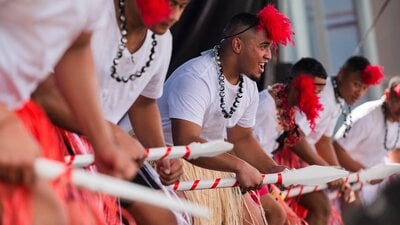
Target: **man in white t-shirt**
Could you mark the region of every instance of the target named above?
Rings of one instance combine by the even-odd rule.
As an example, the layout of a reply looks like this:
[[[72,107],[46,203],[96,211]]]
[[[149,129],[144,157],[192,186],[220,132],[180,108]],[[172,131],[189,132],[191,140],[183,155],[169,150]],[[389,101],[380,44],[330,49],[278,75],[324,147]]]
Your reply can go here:
[[[340,165],[349,171],[356,172],[385,162],[389,152],[394,150],[400,147],[400,96],[400,77],[393,77],[390,81],[383,98],[378,100],[367,102],[357,107],[351,114],[353,121],[352,127],[345,137],[343,136],[347,126],[342,125],[335,135],[335,140],[333,144],[339,161]],[[376,193],[363,189],[364,196],[368,201],[372,199]],[[377,190],[373,187],[365,187],[366,189],[371,188]]]
[[[172,38],[169,28],[178,21],[189,0],[172,0],[167,2],[154,0],[150,1],[128,1],[120,0],[118,1],[108,1],[104,6],[107,14],[101,19],[106,23],[104,27],[99,29],[94,32],[91,44],[100,81],[100,95],[105,117],[110,123],[116,136],[125,136],[131,129],[141,144],[147,148],[165,146],[157,100],[161,95],[172,52]],[[182,162],[178,159],[164,160],[157,163],[158,169],[156,173],[147,162],[141,169],[133,182],[139,183],[157,189],[166,189],[162,184],[168,185],[174,183],[182,173]],[[54,121],[63,128],[80,133],[76,128],[76,123],[57,97],[57,92],[51,80],[45,82],[36,94],[50,115],[53,115]],[[140,203],[124,204],[132,214],[138,224],[187,224],[180,215],[175,216],[172,212]],[[156,12],[160,12],[161,4],[167,4],[169,13],[158,21],[146,14],[155,10],[147,7],[157,7]],[[122,127],[126,131],[121,130],[116,124]],[[148,19],[153,20],[150,25]]]
[[[264,152],[252,134],[258,102],[258,95],[255,80],[259,79],[264,70],[265,65],[271,58],[271,47],[279,43],[284,44],[291,40],[290,21],[270,5],[261,10],[258,16],[246,13],[238,14],[230,20],[223,33],[224,37],[220,45],[185,63],[176,70],[167,81],[164,88],[164,93],[159,102],[165,136],[168,144],[182,145],[194,142],[205,142],[212,140],[225,138],[234,144],[233,154],[228,153],[213,157],[202,157],[190,161],[199,166],[210,169],[235,173],[241,189],[243,193],[260,188],[262,183],[260,172],[265,173],[277,172],[283,168],[277,165]],[[281,30],[269,23],[272,17],[281,22]],[[288,32],[278,37],[274,35],[284,31]]]
[[[312,58],[302,58],[292,66],[290,75],[285,83],[278,83],[271,86],[259,93],[260,100],[257,112],[256,124],[254,128],[254,134],[265,152],[272,157],[274,151],[278,151],[295,145],[304,138],[296,124],[295,117],[296,109],[300,110],[314,126],[319,113],[322,109],[318,95],[323,89],[326,82],[327,74],[321,63]],[[273,225],[284,224],[286,220],[285,212],[277,202],[268,192],[268,187],[264,186],[261,192],[261,202],[266,212],[266,216],[269,224]],[[313,156],[313,153],[307,145],[303,145],[297,150],[308,154],[307,158],[314,164],[325,165],[315,152]]]
[[[309,124],[304,117],[298,114],[296,117],[296,121],[306,137],[303,142],[302,140],[298,145],[306,144],[310,144],[329,165],[340,166],[335,153],[332,143],[331,137],[333,136],[334,128],[341,113],[346,114],[350,111],[350,106],[363,96],[371,85],[379,84],[383,76],[380,67],[372,65],[365,57],[359,56],[353,56],[348,59],[340,70],[336,77],[331,77],[327,81],[326,86],[320,95],[320,101],[323,105],[323,109],[313,131],[309,128]],[[309,219],[309,224],[327,224],[330,216],[330,204],[326,195],[321,192],[317,192],[318,194],[311,194],[302,196],[301,204],[307,207],[307,209],[316,212],[308,215],[318,215],[310,220]],[[346,122],[347,131],[351,126],[351,119]],[[345,102],[349,106],[347,110],[344,109]],[[339,182],[334,186],[340,186],[344,182]],[[322,221],[320,222],[310,222],[310,221]]]
[[[23,145],[24,136],[14,136],[12,140],[17,142],[14,148],[8,146],[9,142],[1,142],[0,166],[1,170],[0,179],[3,185],[9,183],[16,184],[1,196],[2,203],[7,204],[7,207],[2,207],[2,219],[19,224],[23,221],[34,224],[63,224],[66,216],[59,212],[61,208],[60,204],[54,201],[56,192],[60,194],[59,198],[66,201],[65,196],[57,191],[52,190],[51,186],[68,191],[64,184],[52,185],[34,176],[34,160],[38,155],[55,160],[64,161],[63,150],[57,144],[57,137],[52,126],[36,103],[30,100],[30,96],[41,81],[54,71],[54,78],[63,96],[67,101],[84,134],[88,136],[92,143],[96,152],[95,163],[101,171],[120,177],[129,179],[135,174],[137,166],[131,159],[127,151],[122,151],[121,146],[117,145],[114,138],[104,121],[96,95],[97,90],[90,48],[90,38],[92,31],[100,25],[98,19],[103,13],[102,4],[106,1],[26,1],[19,0],[15,1],[2,1],[0,9],[0,49],[2,53],[0,57],[0,102],[6,109],[15,111],[15,115],[10,115],[2,125],[15,122],[15,126],[20,126],[16,115],[23,121],[27,130],[35,137],[40,150],[28,141],[25,148],[19,146]],[[35,198],[32,199],[34,210],[30,209],[29,199],[23,198],[28,192],[18,185],[24,185],[31,188]],[[33,211],[33,218],[27,218],[25,213]],[[71,213],[67,216],[78,216]],[[13,132],[5,135],[13,136]]]

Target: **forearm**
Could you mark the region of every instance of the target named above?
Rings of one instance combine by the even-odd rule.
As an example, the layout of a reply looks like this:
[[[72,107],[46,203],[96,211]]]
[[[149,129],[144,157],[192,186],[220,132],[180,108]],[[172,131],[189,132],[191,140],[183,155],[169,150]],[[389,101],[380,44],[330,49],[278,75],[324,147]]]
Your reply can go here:
[[[94,63],[91,54],[90,46],[86,36],[86,39],[76,44],[66,52],[55,69],[55,83],[59,88],[60,92],[64,97],[72,112],[80,129],[89,139],[95,148],[104,148],[110,144],[111,137],[111,133],[108,126],[106,124],[100,109],[100,103],[98,96],[97,82],[94,69]]]
[[[160,147],[165,146],[165,142],[162,130],[161,119],[160,113],[157,105],[156,100],[146,98],[141,96],[136,101],[128,112],[132,127],[136,137],[141,142],[143,146],[147,148],[156,147]]]
[[[333,145],[339,162],[342,167],[351,172],[356,172],[360,170],[365,168],[362,164],[355,160],[336,142],[334,142]]]
[[[309,164],[314,165],[318,165],[327,166],[328,164],[325,160],[320,157],[312,148],[305,138],[302,139],[302,140],[291,148],[298,156]]]
[[[318,142],[315,145],[316,148],[318,153],[329,165],[334,166],[340,166],[340,164],[333,145],[332,142],[331,138],[326,136],[322,136]]]
[[[247,136],[231,142],[235,145],[233,150],[234,154],[256,168],[262,173],[270,173],[271,169],[278,165],[263,151],[261,147],[255,139],[251,136]]]
[[[202,157],[192,160],[190,160],[190,162],[197,166],[208,169],[213,170],[228,172],[237,173],[241,170],[239,169],[245,165],[243,164],[247,164],[245,161],[229,153],[224,153],[222,154],[217,156],[211,157]]]

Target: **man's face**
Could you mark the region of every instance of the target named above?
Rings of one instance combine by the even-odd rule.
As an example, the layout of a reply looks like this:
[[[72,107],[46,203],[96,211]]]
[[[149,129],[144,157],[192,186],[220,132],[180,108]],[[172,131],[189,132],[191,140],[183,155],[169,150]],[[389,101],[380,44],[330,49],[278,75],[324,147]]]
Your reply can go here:
[[[400,96],[396,93],[392,91],[389,95],[387,101],[387,109],[389,110],[390,118],[396,121],[400,121]]]
[[[266,32],[263,28],[262,30],[250,29],[249,31],[239,36],[243,44],[243,48],[239,54],[239,64],[240,72],[245,74],[251,79],[255,81],[259,80],[264,70],[267,63],[271,58],[271,53],[272,41],[268,37]]]
[[[150,26],[150,30],[159,35],[161,35],[167,32],[180,18],[183,12],[190,0],[169,0],[169,3],[171,11],[168,17],[156,24],[151,27]]]
[[[361,72],[357,72],[341,71],[339,75],[338,76],[338,80],[340,81],[339,86],[338,88],[341,96],[349,106],[353,104],[357,101],[363,96],[364,96],[366,92],[368,89],[368,85],[364,84],[361,77]]]
[[[325,79],[318,77],[314,77],[314,81],[313,85],[314,84],[316,88],[315,92],[316,94],[320,94],[323,90],[326,84],[326,79]]]

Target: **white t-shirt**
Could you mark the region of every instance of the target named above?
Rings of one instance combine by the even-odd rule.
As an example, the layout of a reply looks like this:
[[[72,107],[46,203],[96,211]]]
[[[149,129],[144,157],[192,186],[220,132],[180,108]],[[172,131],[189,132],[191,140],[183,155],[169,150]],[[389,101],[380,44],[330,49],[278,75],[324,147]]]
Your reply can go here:
[[[305,134],[307,140],[312,146],[324,135],[329,137],[333,137],[335,127],[338,119],[341,113],[341,104],[345,104],[344,103],[343,99],[339,99],[339,104],[336,100],[334,90],[331,79],[327,79],[326,85],[323,90],[320,94],[320,102],[324,109],[320,112],[319,117],[316,121],[315,131],[311,131],[309,123],[305,115],[298,110],[296,112],[296,122]]]
[[[31,93],[35,90],[39,83],[43,80],[53,71],[54,67],[71,44],[83,31],[91,31],[99,26],[103,12],[103,6],[106,0],[87,0],[83,1],[79,0],[59,1],[41,0],[31,1],[21,0],[3,1],[0,8],[0,89],[0,101],[6,104],[9,109],[16,109],[22,106],[22,104],[30,98]]]
[[[164,87],[164,93],[158,102],[161,114],[164,133],[167,144],[172,144],[171,122],[170,118],[182,119],[196,124],[202,127],[202,131],[201,136],[209,140],[222,139],[227,128],[237,125],[247,128],[253,127],[255,123],[255,119],[258,102],[258,96],[256,83],[243,75],[244,80],[243,87],[244,92],[236,111],[230,119],[225,119],[221,111],[220,104],[218,76],[219,72],[212,51],[208,51],[202,55],[187,62],[178,68],[167,81]],[[239,86],[230,84],[225,78],[225,107],[228,112],[238,92]]]
[[[277,114],[276,109],[276,103],[271,95],[268,90],[264,90],[259,93],[259,103],[256,116],[256,122],[253,128],[253,133],[256,138],[263,149],[271,158],[272,156],[272,152],[276,149],[277,145],[276,139],[280,136],[283,130],[278,124]]]
[[[163,35],[156,35],[154,39],[158,42],[155,48],[155,53],[149,67],[146,70],[141,77],[131,80],[126,83],[117,81],[111,77],[111,67],[116,56],[121,37],[121,33],[117,24],[113,1],[108,1],[105,6],[106,10],[106,25],[101,29],[96,30],[93,36],[92,45],[101,88],[100,93],[105,118],[116,125],[127,112],[139,95],[154,99],[158,98],[162,95],[163,85],[170,61],[172,50],[172,36],[169,31]],[[132,54],[125,48],[122,56],[117,67],[117,75],[128,78],[130,74],[140,71],[149,59],[152,46],[152,32],[148,30],[143,44],[137,51]],[[125,121],[130,128],[129,118]]]
[[[335,140],[357,161],[358,161],[368,168],[384,162],[388,152],[384,148],[385,129],[384,118],[382,108],[383,99],[367,102],[361,105],[352,111],[353,124],[345,139],[343,135],[345,128],[344,124],[335,135]],[[400,147],[400,140],[396,141],[399,130],[399,122],[387,122],[388,125],[387,130],[387,139],[386,143],[387,147],[394,147],[392,150]]]

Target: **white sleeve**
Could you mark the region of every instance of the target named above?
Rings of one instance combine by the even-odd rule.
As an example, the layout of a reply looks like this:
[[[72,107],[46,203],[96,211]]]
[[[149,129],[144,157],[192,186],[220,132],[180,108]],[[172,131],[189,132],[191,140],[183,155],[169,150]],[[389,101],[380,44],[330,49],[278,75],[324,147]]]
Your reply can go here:
[[[149,98],[153,99],[157,99],[162,96],[163,90],[163,86],[170,62],[171,58],[172,50],[172,36],[169,30],[167,33],[161,36],[160,37],[162,44],[158,49],[161,51],[161,59],[160,57],[161,64],[149,82],[143,90],[141,94],[142,95]]]
[[[305,135],[306,136],[310,135],[312,131],[310,127],[309,121],[307,119],[305,115],[306,114],[301,113],[297,107],[296,108],[295,119],[296,123]]]
[[[325,132],[324,130],[323,135],[330,137],[332,137],[334,135],[334,131],[338,120],[338,117],[333,117],[333,116],[329,118],[328,125],[326,127]]]
[[[110,12],[113,16],[114,5],[113,1],[103,0],[92,0],[88,1],[81,1],[80,4],[86,4],[88,14],[87,16],[87,20],[85,24],[84,30],[89,32],[93,32],[93,31],[102,27],[106,25],[109,18],[109,14]]]
[[[175,82],[170,85],[168,94],[167,99],[169,110],[169,118],[181,119],[189,121],[194,123],[200,126],[202,126],[205,113],[211,101],[211,97],[208,86],[206,82],[197,77],[186,74],[178,78],[180,82]]]
[[[253,88],[250,90],[253,90],[251,94],[251,98],[243,115],[239,120],[237,124],[238,125],[241,127],[248,128],[250,128],[254,126],[255,124],[256,117],[259,100],[259,97],[257,89],[255,82],[253,87],[245,87],[248,88]],[[249,84],[249,86],[252,85],[254,84]]]

